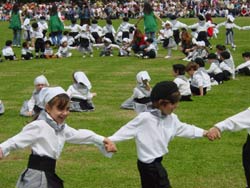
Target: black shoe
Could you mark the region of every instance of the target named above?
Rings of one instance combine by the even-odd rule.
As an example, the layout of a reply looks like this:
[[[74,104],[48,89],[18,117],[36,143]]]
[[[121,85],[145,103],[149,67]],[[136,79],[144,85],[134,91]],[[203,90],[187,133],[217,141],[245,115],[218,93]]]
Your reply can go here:
[[[39,59],[39,56],[34,57],[37,59]]]

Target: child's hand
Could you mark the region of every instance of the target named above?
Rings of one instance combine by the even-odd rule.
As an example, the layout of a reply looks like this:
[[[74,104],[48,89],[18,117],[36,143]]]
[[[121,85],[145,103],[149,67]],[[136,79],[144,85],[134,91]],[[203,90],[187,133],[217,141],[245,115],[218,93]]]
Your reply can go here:
[[[27,112],[27,116],[32,116],[32,111],[28,111],[30,112]]]
[[[97,96],[97,93],[92,93],[93,98],[94,97]]]
[[[106,150],[108,152],[116,152],[117,150],[116,146],[112,141],[107,138],[105,138],[103,142]]]
[[[217,127],[214,127],[210,128],[207,134],[208,139],[212,141],[216,139],[220,139],[221,137],[221,132]]]
[[[4,158],[3,157],[3,153],[1,147],[0,149],[0,159]]]

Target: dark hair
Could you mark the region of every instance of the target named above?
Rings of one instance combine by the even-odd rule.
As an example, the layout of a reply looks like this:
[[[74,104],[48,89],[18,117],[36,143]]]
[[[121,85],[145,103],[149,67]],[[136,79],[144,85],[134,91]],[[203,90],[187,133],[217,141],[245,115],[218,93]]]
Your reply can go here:
[[[58,13],[57,8],[58,7],[54,4],[53,4],[50,10],[50,15],[52,16]]]
[[[180,93],[176,84],[172,81],[164,81],[157,83],[153,88],[151,92],[150,98],[152,102],[154,107],[157,107],[157,102],[162,99],[162,100],[166,100],[173,104],[178,102],[180,99]]]
[[[145,40],[148,41],[146,42],[153,43],[153,39],[151,38],[149,38]]]
[[[204,16],[200,14],[199,16],[198,14],[198,18],[200,21],[204,21],[205,20]]]
[[[196,58],[195,58],[194,62],[200,66],[198,67],[205,67],[205,63],[203,59],[199,57],[198,57]]]
[[[210,53],[209,55],[208,53],[207,59],[217,59],[217,55],[214,53]]]
[[[36,29],[37,27],[38,29],[38,24],[39,23],[36,22],[32,23],[32,28]]]
[[[72,21],[71,22],[72,24],[76,24],[77,22],[78,21],[74,18],[70,20]]]
[[[226,50],[226,46],[224,45],[218,44],[217,46],[216,44],[216,49],[222,51]]]
[[[22,45],[23,48],[27,48],[28,44],[28,42],[23,42]]]
[[[244,52],[243,54],[242,52],[242,57],[246,57],[249,58],[250,56],[250,52]]]
[[[180,75],[185,75],[185,65],[181,64],[175,64],[172,66],[175,73],[179,72],[177,73]]]
[[[12,41],[11,40],[7,40],[5,43],[6,46],[11,46],[12,45]]]
[[[93,19],[92,22],[92,24],[97,24],[99,22],[95,19]]]
[[[107,19],[106,22],[107,24],[112,25],[112,20],[111,19]]]
[[[124,17],[123,20],[124,22],[128,22],[129,20],[129,18],[128,17]]]
[[[56,96],[51,100],[47,103],[50,107],[53,107],[55,104],[57,108],[61,110],[65,108],[68,104],[70,101],[70,99],[68,95],[64,93],[62,94],[60,94]]]
[[[69,31],[65,31],[64,30],[63,35],[68,35],[69,33]]]
[[[15,3],[12,8],[12,13],[17,14],[19,11],[19,4],[17,3]]]
[[[46,40],[45,43],[45,45],[48,44],[51,46],[52,44],[50,40]]]
[[[45,16],[40,16],[40,20],[46,20]]]
[[[194,62],[189,62],[186,66],[186,72],[190,71],[191,69],[196,70],[198,69],[198,64]]]
[[[143,13],[144,12],[145,14],[149,14],[154,11],[153,10],[153,9],[149,2],[145,2],[144,5]]]
[[[220,56],[224,59],[229,59],[231,55],[230,54],[228,51],[222,51],[224,52],[220,53]]]

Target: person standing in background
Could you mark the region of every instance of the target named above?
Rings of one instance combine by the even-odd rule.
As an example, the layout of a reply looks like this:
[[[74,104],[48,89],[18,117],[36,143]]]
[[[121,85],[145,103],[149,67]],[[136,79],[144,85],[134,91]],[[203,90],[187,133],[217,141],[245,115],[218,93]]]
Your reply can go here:
[[[9,28],[13,30],[13,46],[15,46],[20,47],[21,45],[21,26],[23,23],[23,21],[20,15],[19,5],[16,3],[15,5],[14,3],[12,10],[11,15]]]

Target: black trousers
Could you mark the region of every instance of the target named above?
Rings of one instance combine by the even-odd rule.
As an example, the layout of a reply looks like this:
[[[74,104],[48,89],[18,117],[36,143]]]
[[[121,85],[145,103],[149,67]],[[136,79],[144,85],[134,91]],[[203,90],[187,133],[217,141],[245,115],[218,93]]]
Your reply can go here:
[[[247,67],[243,67],[245,68],[239,69],[239,73],[242,74],[244,74],[250,76],[250,69]]]
[[[250,188],[250,136],[248,133],[247,139],[244,145],[243,144],[242,155],[242,160],[245,173],[246,180],[248,188]]]
[[[152,163],[148,164],[142,162],[138,160],[137,162],[137,166],[140,174],[141,180],[141,188],[171,188],[169,178],[168,180],[168,175],[166,170],[161,163],[162,159],[162,157],[155,159]]]

